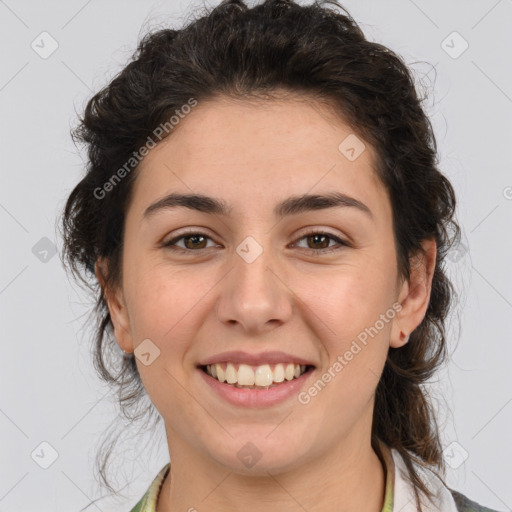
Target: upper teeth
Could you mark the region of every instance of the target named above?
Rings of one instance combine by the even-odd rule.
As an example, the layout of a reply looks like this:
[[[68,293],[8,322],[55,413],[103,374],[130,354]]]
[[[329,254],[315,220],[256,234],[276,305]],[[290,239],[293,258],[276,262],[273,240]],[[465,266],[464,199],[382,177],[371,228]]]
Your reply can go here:
[[[289,381],[298,377],[305,372],[306,366],[292,363],[286,364],[281,363],[271,366],[267,364],[254,367],[246,364],[235,365],[234,363],[229,362],[226,364],[215,364],[206,366],[207,373],[221,382],[226,382],[230,384],[234,384],[251,386],[254,385],[263,387],[282,382],[286,379]]]

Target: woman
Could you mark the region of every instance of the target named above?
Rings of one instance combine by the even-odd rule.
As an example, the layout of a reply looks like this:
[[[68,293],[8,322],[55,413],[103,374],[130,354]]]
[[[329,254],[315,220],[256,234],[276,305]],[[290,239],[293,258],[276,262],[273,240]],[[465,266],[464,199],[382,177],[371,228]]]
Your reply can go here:
[[[443,454],[435,415],[423,386],[446,358],[445,322],[454,292],[443,270],[444,257],[460,237],[453,187],[438,169],[435,137],[418,98],[411,74],[401,58],[383,46],[367,41],[355,21],[335,2],[302,6],[290,0],[269,0],[250,9],[240,0],[227,0],[181,30],[164,29],[144,37],[132,62],[106,87],[89,101],[75,137],[88,146],[88,172],[69,197],[64,214],[65,257],[73,271],[96,276],[98,324],[95,361],[102,377],[119,388],[121,405],[128,408],[147,395],[164,421],[170,459],[132,512],[209,511],[410,511],[488,510],[445,485]],[[111,351],[116,343],[124,352],[119,373],[108,367],[121,357]]]

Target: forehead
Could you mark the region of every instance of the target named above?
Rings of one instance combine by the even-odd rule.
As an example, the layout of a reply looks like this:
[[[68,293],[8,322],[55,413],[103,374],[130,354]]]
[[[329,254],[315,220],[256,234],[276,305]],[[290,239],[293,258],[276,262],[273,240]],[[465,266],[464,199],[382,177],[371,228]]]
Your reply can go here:
[[[339,145],[348,136],[359,139],[350,126],[335,114],[334,108],[298,96],[279,100],[258,100],[246,101],[230,99],[222,97],[200,103],[187,115],[180,120],[169,137],[157,146],[142,163],[143,167],[151,163],[166,146],[174,146],[172,150],[175,158],[186,157],[188,161],[201,161],[208,159],[213,165],[220,159],[233,161],[242,160],[247,164],[247,160],[255,156],[259,162],[268,162],[286,160],[299,160],[303,155],[315,159],[330,159],[336,161],[340,153]],[[373,149],[366,144],[366,149],[361,155],[363,164],[372,164]],[[358,167],[358,165],[347,166],[347,170]]]
[[[139,210],[160,197],[171,192],[197,193],[224,198],[228,204],[248,206],[274,205],[279,199],[293,195],[311,194],[335,190],[352,196],[366,204],[373,204],[378,211],[378,203],[386,200],[384,189],[374,170],[376,154],[373,148],[359,138],[349,126],[325,106],[303,98],[289,98],[281,100],[234,101],[230,99],[221,98],[199,104],[174,127],[173,133],[152,149],[139,166],[134,195]],[[347,158],[345,140],[361,154],[354,159]]]

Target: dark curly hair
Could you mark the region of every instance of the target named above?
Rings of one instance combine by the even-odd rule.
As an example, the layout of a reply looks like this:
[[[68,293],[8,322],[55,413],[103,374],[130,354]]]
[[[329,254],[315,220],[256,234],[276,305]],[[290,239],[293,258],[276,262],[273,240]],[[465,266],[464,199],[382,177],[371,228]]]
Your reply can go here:
[[[73,140],[87,146],[88,163],[85,175],[68,197],[62,217],[63,260],[76,278],[87,285],[95,299],[94,315],[97,322],[93,362],[101,378],[117,390],[121,412],[132,421],[155,414],[151,403],[141,410],[145,394],[133,355],[122,355],[116,343],[103,289],[95,278],[95,264],[100,257],[109,262],[104,287],[114,287],[121,282],[124,222],[137,174],[137,165],[100,199],[98,192],[146,141],[157,128],[192,98],[199,102],[224,97],[243,101],[252,98],[272,100],[278,91],[286,91],[323,102],[359,136],[377,150],[377,174],[388,192],[392,207],[398,271],[401,278],[410,277],[410,257],[422,251],[421,241],[434,237],[438,247],[429,305],[424,318],[402,348],[390,348],[376,392],[371,444],[376,449],[379,440],[400,452],[410,472],[420,510],[420,491],[432,498],[412,463],[446,474],[436,416],[424,385],[447,358],[445,323],[456,291],[444,271],[444,260],[451,247],[460,241],[460,229],[455,219],[455,193],[449,181],[439,170],[436,141],[430,121],[423,110],[412,75],[402,58],[383,45],[367,40],[358,24],[336,0],[317,1],[310,5],[300,5],[292,0],[267,0],[250,8],[240,0],[224,0],[178,30],[164,28],[144,36],[130,62],[112,81],[89,100],[78,126],[72,132]],[[105,471],[109,450],[99,467],[103,482],[112,492]]]

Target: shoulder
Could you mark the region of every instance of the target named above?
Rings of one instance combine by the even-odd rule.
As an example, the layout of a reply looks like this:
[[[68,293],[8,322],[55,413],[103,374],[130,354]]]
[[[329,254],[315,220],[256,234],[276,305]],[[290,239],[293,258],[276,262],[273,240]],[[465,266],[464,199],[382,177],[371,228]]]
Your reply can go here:
[[[413,463],[419,477],[424,481],[426,485],[432,493],[432,497],[425,505],[425,509],[431,512],[437,511],[450,512],[501,512],[496,510],[488,508],[470,499],[463,494],[447,486],[445,482],[434,472],[427,468],[418,464],[414,461]],[[417,508],[409,505],[414,498],[413,487],[410,477],[409,471],[400,453],[395,449],[391,450],[395,468],[394,475],[395,479],[394,490],[395,509],[404,512],[411,512]]]
[[[459,492],[452,489],[449,489],[453,497],[456,504],[457,510],[460,512],[499,512],[497,511],[483,506],[471,500],[467,497]]]

